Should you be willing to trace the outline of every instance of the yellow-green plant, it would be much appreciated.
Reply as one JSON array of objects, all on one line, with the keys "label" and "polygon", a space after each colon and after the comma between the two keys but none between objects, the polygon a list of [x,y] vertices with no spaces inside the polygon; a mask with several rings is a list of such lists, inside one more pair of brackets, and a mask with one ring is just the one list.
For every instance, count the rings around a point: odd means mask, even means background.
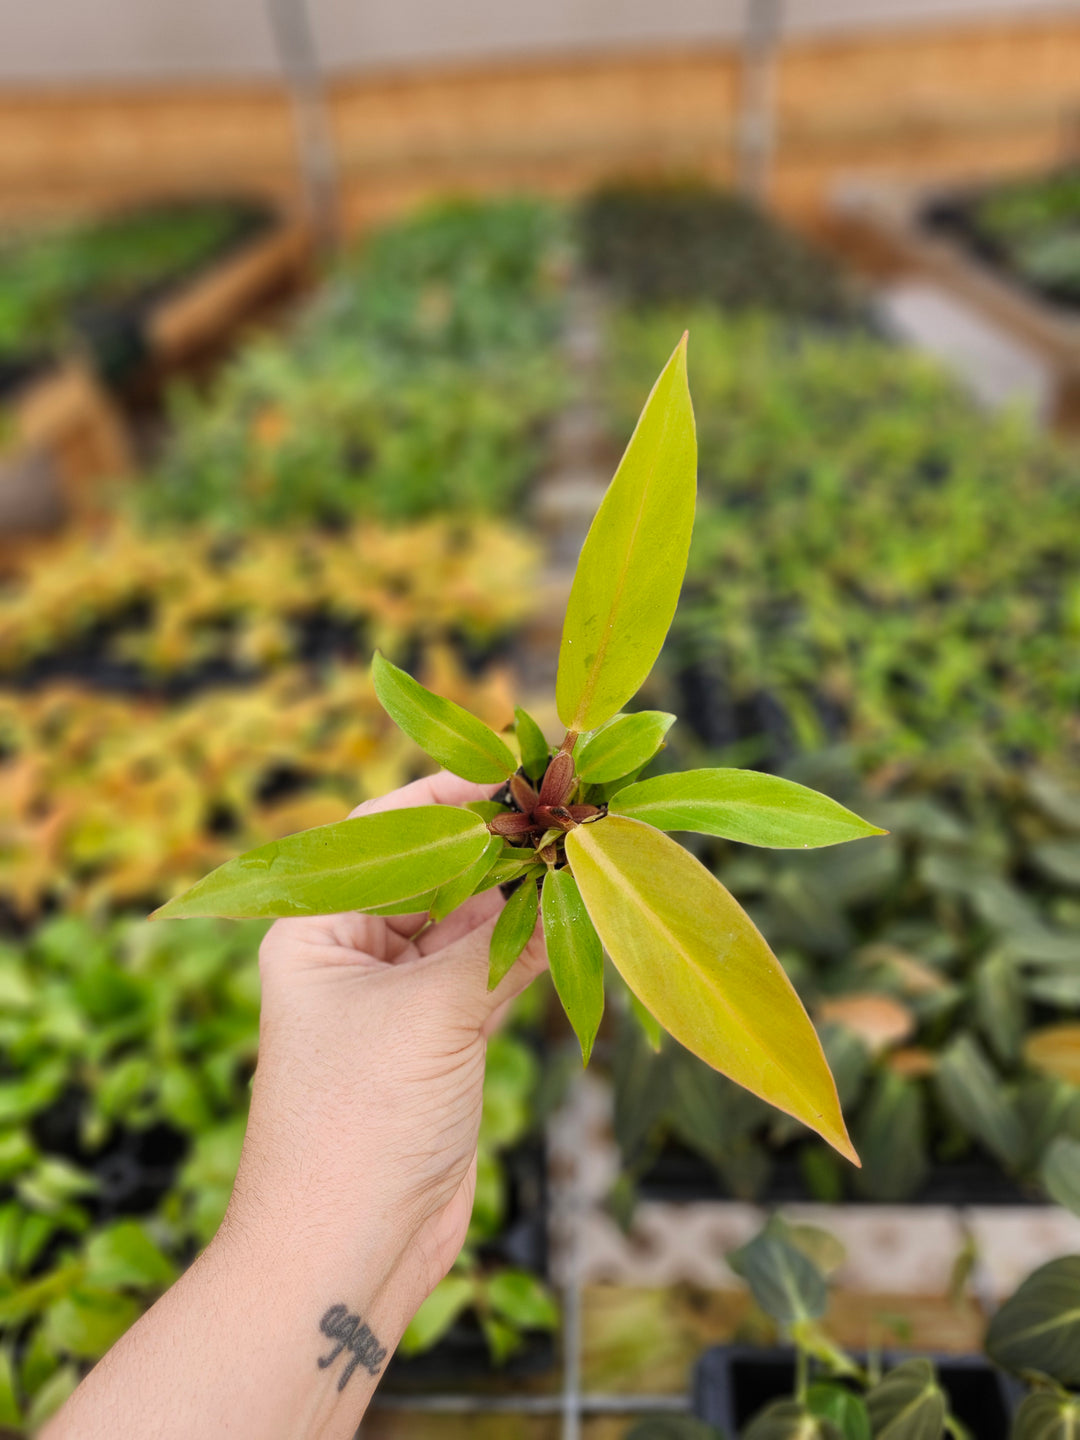
[{"label": "yellow-green plant", "polygon": [[516,886],[492,934],[491,983],[496,984],[523,949],[541,916],[554,985],[588,1059],[604,1010],[604,950],[628,984],[646,1028],[662,1027],[709,1064],[818,1132],[843,1155],[856,1160],[821,1044],[787,976],[753,923],[723,886],[665,831],[694,831],[770,846],[807,848],[882,832],[822,794],[772,776],[735,770],[706,770],[639,780],[674,716],[623,712],[652,669],[675,613],[690,546],[696,495],[696,433],[687,380],[685,336],[658,378],[584,544],[568,603],[555,694],[566,736],[554,752],[532,718],[518,710],[515,753],[505,739],[457,705],[431,692],[379,655],[374,659],[375,692],[393,720],[438,762],[469,781],[501,785],[494,798],[465,807],[431,806],[354,818],[276,841],[226,863],[157,913],[164,916],[281,916],[358,910],[442,918],[472,895],[499,884]]}]

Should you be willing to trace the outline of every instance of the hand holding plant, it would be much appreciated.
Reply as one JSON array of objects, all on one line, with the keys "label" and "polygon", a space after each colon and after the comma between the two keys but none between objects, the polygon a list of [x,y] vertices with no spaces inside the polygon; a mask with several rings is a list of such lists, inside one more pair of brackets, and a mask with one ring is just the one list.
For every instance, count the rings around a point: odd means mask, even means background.
[{"label": "hand holding plant", "polygon": [[687,381],[685,336],[658,379],[584,545],[569,599],[555,697],[566,735],[554,753],[533,719],[518,711],[514,749],[482,722],[376,655],[375,691],[391,717],[438,762],[467,781],[502,785],[494,800],[462,806],[430,805],[394,817],[372,814],[290,837],[231,861],[163,908],[161,915],[294,916],[353,910],[386,916],[422,912],[439,923],[465,901],[499,886],[514,887],[491,937],[489,984],[496,986],[526,946],[541,915],[553,982],[588,1059],[603,1014],[605,949],[632,992],[641,1021],[658,1042],[661,1027],[722,1073],[806,1124],[857,1164],[822,1048],[792,985],[750,918],[712,875],[664,832],[686,830],[775,847],[825,845],[882,832],[816,791],[756,772],[716,769],[639,780],[675,717],[655,712],[621,713],[646,679],[663,645],[677,605],[693,528],[696,488],[696,439]]}]

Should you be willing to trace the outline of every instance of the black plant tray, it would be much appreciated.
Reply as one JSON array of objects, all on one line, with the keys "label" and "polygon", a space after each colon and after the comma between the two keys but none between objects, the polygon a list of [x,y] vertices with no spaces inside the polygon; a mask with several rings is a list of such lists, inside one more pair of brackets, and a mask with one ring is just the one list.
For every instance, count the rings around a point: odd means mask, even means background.
[{"label": "black plant tray", "polygon": [[[707,1350],[696,1365],[693,1383],[694,1413],[735,1440],[750,1420],[771,1402],[791,1396],[795,1383],[795,1355],[793,1349],[730,1345]],[[1008,1440],[1011,1415],[1018,1398],[1018,1390],[1010,1380],[980,1356],[931,1355],[925,1356],[935,1364],[942,1386],[949,1398],[951,1411],[975,1440]],[[890,1369],[915,1355],[892,1351],[882,1356],[882,1369]]]},{"label": "black plant tray", "polygon": [[[915,1195],[898,1200],[877,1200],[853,1191],[841,1196],[841,1203],[862,1204],[907,1204],[917,1206],[1001,1206],[1034,1205],[1047,1203],[1037,1192],[1028,1191],[1001,1170],[991,1157],[980,1154],[967,1159],[937,1163]],[[703,1156],[671,1142],[637,1181],[637,1192],[642,1199],[681,1203],[749,1198],[734,1195]],[[764,1206],[792,1203],[820,1203],[822,1199],[808,1188],[797,1154],[781,1154],[775,1157],[769,1179],[759,1194],[750,1198]]]},{"label": "black plant tray", "polygon": [[1038,281],[1016,269],[1005,249],[995,237],[986,233],[977,220],[975,209],[979,196],[977,191],[936,197],[923,207],[919,219],[926,228],[959,244],[975,258],[994,271],[1012,287],[1051,305],[1075,312],[1080,306],[1080,283],[1072,280],[1059,284]]},{"label": "black plant tray", "polygon": [[[497,1368],[492,1360],[486,1340],[474,1316],[464,1315],[432,1349],[411,1357],[397,1355],[389,1362],[381,1388],[389,1392],[460,1386],[496,1377],[501,1381],[540,1374],[553,1368],[556,1362],[556,1337],[548,1332],[530,1332],[521,1348]],[[480,1248],[480,1261],[532,1270],[543,1279],[548,1279],[548,1202],[545,1147],[538,1141],[531,1141],[508,1153],[502,1160],[508,1179],[507,1221],[500,1236]]]}]

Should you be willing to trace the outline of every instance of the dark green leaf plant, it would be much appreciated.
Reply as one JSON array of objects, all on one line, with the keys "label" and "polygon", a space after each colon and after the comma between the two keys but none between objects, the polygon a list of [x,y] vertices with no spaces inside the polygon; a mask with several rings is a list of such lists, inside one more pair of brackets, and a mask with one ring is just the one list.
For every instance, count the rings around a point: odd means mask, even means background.
[{"label": "dark green leaf plant", "polygon": [[436,761],[464,779],[497,787],[491,799],[462,807],[436,805],[349,819],[273,842],[227,863],[159,910],[158,915],[253,917],[313,915],[355,909],[377,914],[416,914],[419,924],[437,922],[470,897],[497,885],[513,890],[491,938],[491,985],[499,984],[541,920],[554,984],[588,1061],[603,1013],[605,951],[628,986],[643,1024],[655,1036],[661,1026],[699,1057],[772,1105],[798,1118],[856,1164],[830,1071],[816,1034],[784,970],[750,919],[727,890],[668,833],[686,831],[799,850],[883,833],[825,795],[770,775],[726,768],[641,778],[675,717],[624,710],[651,672],[674,616],[687,563],[696,501],[696,433],[688,386],[685,335],[657,380],[584,543],[569,598],[559,658],[555,703],[566,735],[554,748],[529,716],[519,710],[513,735],[502,736],[376,654],[372,673],[377,694],[391,717]]}]

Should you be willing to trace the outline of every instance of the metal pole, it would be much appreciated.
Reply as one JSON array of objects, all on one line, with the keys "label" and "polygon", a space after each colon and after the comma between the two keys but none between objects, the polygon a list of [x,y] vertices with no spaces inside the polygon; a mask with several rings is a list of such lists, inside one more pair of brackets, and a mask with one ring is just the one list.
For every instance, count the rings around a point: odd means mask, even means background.
[{"label": "metal pole", "polygon": [[340,226],[337,158],[329,107],[306,0],[266,0],[267,9],[274,34],[279,58],[291,95],[306,208],[318,243],[323,249],[332,248],[338,238]]},{"label": "metal pole", "polygon": [[739,113],[737,135],[737,181],[739,189],[751,199],[762,202],[767,196],[775,139],[774,107],[775,97],[775,63],[781,34],[783,15],[783,0],[746,0],[746,20],[743,39]]}]

